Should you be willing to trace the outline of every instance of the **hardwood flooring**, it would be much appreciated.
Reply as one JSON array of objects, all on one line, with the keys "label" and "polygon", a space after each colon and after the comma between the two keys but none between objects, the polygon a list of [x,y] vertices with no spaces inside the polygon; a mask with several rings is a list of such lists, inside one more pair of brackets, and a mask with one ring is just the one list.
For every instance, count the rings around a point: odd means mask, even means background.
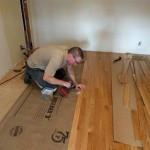
[{"label": "hardwood flooring", "polygon": [[119,143],[113,141],[113,131],[112,106],[111,71],[111,58],[112,54],[108,53],[96,52],[87,52],[86,55],[86,60],[84,66],[82,78],[82,82],[86,84],[86,90],[80,93],[80,94],[77,100],[76,109],[73,122],[72,128],[71,135],[68,147],[68,150],[140,150],[143,148],[140,148],[132,146]]}]

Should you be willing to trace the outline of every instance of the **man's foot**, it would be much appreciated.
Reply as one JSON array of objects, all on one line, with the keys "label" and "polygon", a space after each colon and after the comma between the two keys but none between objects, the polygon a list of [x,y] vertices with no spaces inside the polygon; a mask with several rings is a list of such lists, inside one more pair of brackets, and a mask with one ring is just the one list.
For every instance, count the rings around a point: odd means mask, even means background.
[{"label": "man's foot", "polygon": [[31,82],[31,76],[29,74],[25,74],[24,83],[26,84],[30,84]]}]

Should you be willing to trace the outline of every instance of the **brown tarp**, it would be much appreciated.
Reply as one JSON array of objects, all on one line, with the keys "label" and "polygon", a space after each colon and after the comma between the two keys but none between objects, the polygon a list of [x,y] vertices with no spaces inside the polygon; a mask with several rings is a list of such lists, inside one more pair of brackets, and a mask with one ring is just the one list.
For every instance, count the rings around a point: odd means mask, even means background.
[{"label": "brown tarp", "polygon": [[[72,89],[67,97],[63,97],[56,93],[53,101],[44,101],[41,95],[40,90],[37,86],[32,84],[26,90],[19,99],[16,104],[8,114],[1,124],[0,127],[0,150],[57,150],[66,150],[68,145],[70,134],[75,108],[77,96],[77,91],[74,89]],[[82,72],[83,65],[81,65],[77,68],[78,78],[80,81]]]}]

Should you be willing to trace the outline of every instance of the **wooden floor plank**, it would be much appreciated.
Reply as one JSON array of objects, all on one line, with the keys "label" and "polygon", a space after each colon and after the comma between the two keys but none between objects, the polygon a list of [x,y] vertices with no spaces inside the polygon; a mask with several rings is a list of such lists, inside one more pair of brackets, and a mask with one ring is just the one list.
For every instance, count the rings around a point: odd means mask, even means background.
[{"label": "wooden floor plank", "polygon": [[140,93],[136,87],[136,92],[137,102],[138,114],[140,123],[140,127],[141,133],[142,136],[141,136],[143,144],[143,150],[149,150],[150,148],[150,146],[147,141],[148,131],[148,130],[145,117],[143,108],[143,104],[142,99]]},{"label": "wooden floor plank", "polygon": [[135,70],[133,61],[131,61],[130,64],[132,71],[133,74],[135,74]]},{"label": "wooden floor plank", "polygon": [[84,66],[82,77],[82,82],[83,80],[86,84],[86,90],[82,92],[81,93],[78,98],[77,101],[76,109],[74,117],[74,121],[73,121],[71,134],[68,147],[68,150],[124,150],[139,150],[137,149],[139,148],[128,145],[120,144],[114,144],[113,137],[112,111],[112,100],[111,77],[111,55],[110,53],[92,52],[87,52],[86,59]]},{"label": "wooden floor plank", "polygon": [[146,80],[147,84],[150,84],[150,71],[145,61],[139,61],[139,63],[142,69],[144,74],[147,81]]},{"label": "wooden floor plank", "polygon": [[150,102],[149,98],[146,93],[144,89],[142,88],[144,87],[138,87],[139,90],[144,103],[150,117]]},{"label": "wooden floor plank", "polygon": [[134,132],[135,140],[139,141],[143,141],[141,139],[140,127],[139,123],[138,114],[136,110],[131,110],[132,117],[133,125]]},{"label": "wooden floor plank", "polygon": [[134,61],[135,72],[137,85],[140,86],[141,86],[142,82],[142,80],[140,74],[140,70],[139,66],[138,61]]},{"label": "wooden floor plank", "polygon": [[130,88],[129,84],[125,84],[124,98],[124,101],[123,106],[127,108],[129,107],[129,103],[130,97],[129,92]]},{"label": "wooden floor plank", "polygon": [[127,76],[127,74],[129,66],[131,59],[127,58],[125,58],[123,62],[124,62],[124,65],[122,73],[120,76],[120,78],[119,78],[121,83],[128,83],[127,79],[128,81]]}]

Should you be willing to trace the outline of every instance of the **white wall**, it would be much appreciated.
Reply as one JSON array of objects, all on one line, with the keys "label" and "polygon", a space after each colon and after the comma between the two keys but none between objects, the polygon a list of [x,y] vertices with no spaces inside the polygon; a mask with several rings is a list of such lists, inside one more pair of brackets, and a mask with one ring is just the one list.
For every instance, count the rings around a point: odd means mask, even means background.
[{"label": "white wall", "polygon": [[20,51],[20,45],[26,46],[25,45],[25,41],[23,27],[21,12],[20,5],[20,1],[18,0],[0,0],[0,78],[7,72],[16,64],[22,59],[23,55],[22,56],[22,51]]},{"label": "white wall", "polygon": [[[57,44],[66,44],[72,46],[80,46],[84,49],[89,50],[108,51],[119,52],[123,53],[126,52],[146,54],[150,54],[150,41],[149,43],[150,35],[150,0],[75,0],[33,0],[29,2],[31,25],[32,23],[32,34],[34,41],[35,47],[44,45],[48,43]],[[142,42],[141,46],[137,46],[139,42]]]},{"label": "white wall", "polygon": [[9,51],[8,46],[6,40],[5,34],[4,32],[2,20],[1,13],[0,14],[0,54],[1,52],[0,59],[0,75],[2,76],[9,70],[7,69],[11,67],[11,62],[12,64]]}]

